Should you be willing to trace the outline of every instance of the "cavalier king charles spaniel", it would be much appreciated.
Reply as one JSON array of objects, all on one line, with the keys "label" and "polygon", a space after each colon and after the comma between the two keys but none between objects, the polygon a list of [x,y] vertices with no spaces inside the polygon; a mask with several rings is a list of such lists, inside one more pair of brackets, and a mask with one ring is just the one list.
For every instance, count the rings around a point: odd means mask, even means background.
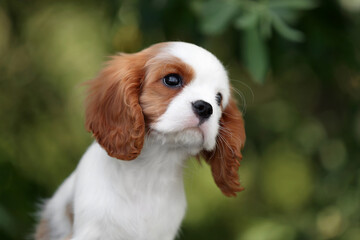
[{"label": "cavalier king charles spaniel", "polygon": [[237,172],[242,158],[241,150],[245,142],[245,135],[243,118],[231,94],[229,79],[223,66],[214,55],[202,48],[192,44],[181,42],[167,42],[154,45],[135,54],[120,54],[113,57],[95,79],[89,82],[86,103],[86,127],[93,135],[96,140],[85,153],[76,169],[62,184],[51,199],[45,201],[35,235],[37,240],[162,240],[170,240],[176,237],[186,209],[186,201],[182,174],[185,161],[191,156],[204,159],[210,166],[215,183],[225,196],[235,196],[241,189]]}]

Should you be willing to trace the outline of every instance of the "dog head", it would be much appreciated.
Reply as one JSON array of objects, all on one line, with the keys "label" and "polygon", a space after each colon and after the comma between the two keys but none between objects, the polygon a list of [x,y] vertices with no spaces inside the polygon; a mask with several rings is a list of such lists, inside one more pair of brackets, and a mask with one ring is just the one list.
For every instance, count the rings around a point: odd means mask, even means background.
[{"label": "dog head", "polygon": [[238,181],[237,171],[240,165],[239,161],[242,157],[240,152],[245,142],[245,133],[242,115],[231,95],[229,79],[223,66],[216,57],[204,49],[192,44],[181,42],[169,42],[154,45],[140,52],[133,54],[121,54],[113,57],[95,79],[89,82],[89,88],[86,103],[86,128],[91,131],[98,142],[107,152],[110,156],[123,160],[133,160],[140,154],[146,137],[170,148],[186,150],[189,154],[200,155],[211,165],[212,173],[216,183],[225,195],[232,196],[242,189]]}]

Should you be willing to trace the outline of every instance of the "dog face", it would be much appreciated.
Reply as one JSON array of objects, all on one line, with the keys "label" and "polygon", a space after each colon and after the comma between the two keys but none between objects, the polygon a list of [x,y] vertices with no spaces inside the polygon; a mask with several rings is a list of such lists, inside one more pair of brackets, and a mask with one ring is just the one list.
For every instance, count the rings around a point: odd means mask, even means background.
[{"label": "dog face", "polygon": [[228,103],[230,94],[228,77],[225,70],[221,64],[212,54],[201,48],[194,45],[181,43],[171,43],[162,49],[163,53],[156,56],[147,62],[147,71],[140,100],[140,105],[142,106],[145,117],[150,120],[149,127],[158,134],[162,136],[163,142],[172,144],[176,147],[183,146],[194,154],[203,149],[210,151],[214,149],[216,144],[216,139],[219,129],[219,120],[222,114],[222,111]]},{"label": "dog face", "polygon": [[131,160],[136,158],[140,153],[146,137],[167,147],[178,149],[185,149],[192,155],[200,154],[211,166],[215,181],[225,195],[230,196],[241,190],[237,173],[241,156],[240,151],[244,144],[245,138],[244,126],[242,116],[230,94],[230,85],[225,69],[216,57],[204,49],[192,44],[180,42],[168,42],[154,45],[136,54],[114,56],[97,78],[89,82],[86,113],[86,128],[92,132],[99,144],[113,157],[124,160]]}]

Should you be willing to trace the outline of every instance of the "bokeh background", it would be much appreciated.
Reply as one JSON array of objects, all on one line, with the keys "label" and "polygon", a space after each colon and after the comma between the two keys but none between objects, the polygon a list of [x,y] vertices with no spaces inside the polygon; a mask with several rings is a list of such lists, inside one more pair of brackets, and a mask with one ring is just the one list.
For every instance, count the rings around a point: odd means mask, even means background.
[{"label": "bokeh background", "polygon": [[235,198],[227,198],[220,193],[211,178],[208,166],[201,166],[194,160],[189,161],[185,176],[187,196],[189,206],[179,239],[284,240],[325,239],[360,240],[360,0],[212,0],[208,1],[172,0],[87,0],[68,1],[44,0],[0,0],[0,239],[26,239],[33,230],[37,205],[41,199],[50,197],[60,183],[75,167],[79,159],[92,140],[91,135],[84,130],[84,88],[81,84],[95,76],[108,56],[120,51],[135,52],[154,43],[171,40],[188,41],[202,46],[217,55],[227,68],[246,121],[247,140],[240,172],[241,180],[246,189]]}]

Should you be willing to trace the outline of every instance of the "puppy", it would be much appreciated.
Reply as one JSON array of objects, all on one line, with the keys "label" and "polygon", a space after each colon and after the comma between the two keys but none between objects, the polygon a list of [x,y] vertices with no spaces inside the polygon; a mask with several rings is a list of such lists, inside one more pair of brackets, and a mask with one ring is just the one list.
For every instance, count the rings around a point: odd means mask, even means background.
[{"label": "puppy", "polygon": [[204,158],[210,165],[215,183],[226,196],[235,196],[242,188],[238,180],[238,170],[242,156],[240,151],[245,144],[245,133],[242,115],[231,95],[229,79],[223,66],[216,57],[204,49],[192,44],[181,42],[167,42],[154,45],[140,52],[133,54],[122,54],[114,56],[96,78],[88,83],[88,93],[86,101],[86,129],[91,131],[96,140],[85,153],[76,169],[62,184],[51,199],[44,204],[35,236],[36,240],[56,240],[60,239],[83,240],[167,240],[175,238],[185,213],[186,205],[182,174],[185,160],[192,156]]}]

